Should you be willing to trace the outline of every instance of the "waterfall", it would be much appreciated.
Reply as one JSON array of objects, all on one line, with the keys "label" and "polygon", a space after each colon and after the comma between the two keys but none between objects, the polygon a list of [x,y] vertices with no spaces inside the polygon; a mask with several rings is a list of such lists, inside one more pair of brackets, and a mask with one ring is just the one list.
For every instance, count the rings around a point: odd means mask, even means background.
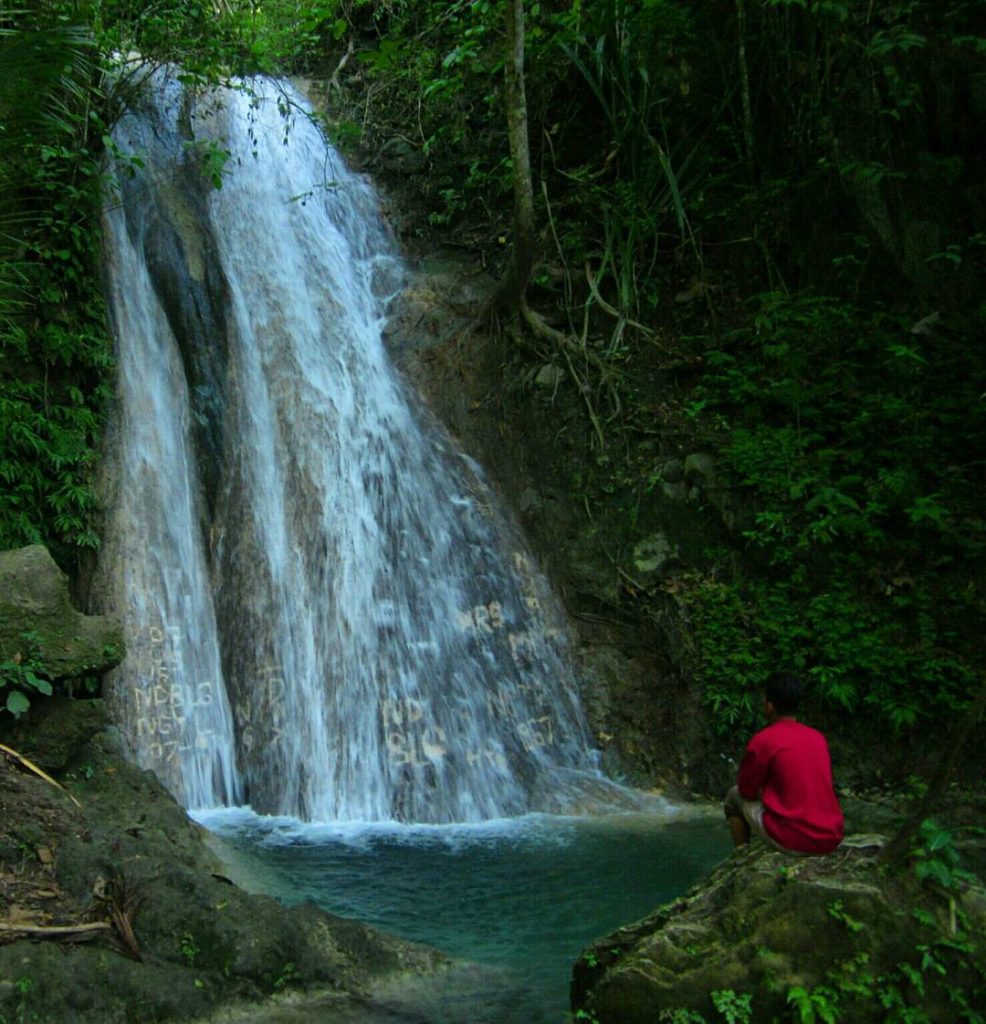
[{"label": "waterfall", "polygon": [[[289,85],[262,79],[195,94],[172,73],[159,71],[114,131],[118,184],[106,216],[107,290],[118,355],[118,401],[108,434],[108,521],[100,568],[111,606],[124,620],[129,654],[108,685],[108,697],[139,764],[154,771],[188,807],[248,802],[255,810],[315,820],[470,821],[571,807],[601,785],[579,701],[565,618],[527,548],[476,467],[425,413],[388,361],[380,333],[401,273],[368,183],[345,168]],[[222,166],[221,189],[208,180]]]}]

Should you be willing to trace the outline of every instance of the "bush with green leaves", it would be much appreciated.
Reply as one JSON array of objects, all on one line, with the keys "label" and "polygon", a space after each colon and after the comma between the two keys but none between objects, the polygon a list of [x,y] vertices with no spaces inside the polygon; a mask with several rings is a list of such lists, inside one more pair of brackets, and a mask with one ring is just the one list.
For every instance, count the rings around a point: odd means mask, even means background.
[{"label": "bush with green leaves", "polygon": [[36,695],[51,696],[53,690],[52,685],[45,673],[44,666],[39,656],[35,635],[29,632],[22,635],[27,653],[26,657],[20,651],[0,662],[0,712],[6,712],[17,718],[30,708],[30,696]]},{"label": "bush with green leaves", "polygon": [[982,452],[986,443],[986,364],[970,343],[943,323],[935,333],[915,333],[907,319],[863,312],[832,298],[770,294],[756,298],[751,321],[708,342],[702,355],[705,368],[699,388],[709,443],[719,451],[722,468],[739,508],[735,527],[743,554],[742,571],[730,580],[694,578],[688,594],[707,697],[720,729],[750,725],[756,692],[769,670],[786,665],[807,674],[819,701],[851,712],[865,708],[898,729],[968,700],[980,662],[976,625],[985,609],[970,572],[986,551],[986,526],[981,513]]},{"label": "bush with green leaves", "polygon": [[37,6],[0,16],[0,58],[6,71],[0,84],[0,106],[8,112],[0,158],[0,488],[0,548],[44,542],[65,562],[74,550],[95,546],[93,475],[111,359],[100,293],[98,215],[102,200],[101,136],[105,128],[101,99],[99,59],[90,30],[71,19],[67,9]]}]

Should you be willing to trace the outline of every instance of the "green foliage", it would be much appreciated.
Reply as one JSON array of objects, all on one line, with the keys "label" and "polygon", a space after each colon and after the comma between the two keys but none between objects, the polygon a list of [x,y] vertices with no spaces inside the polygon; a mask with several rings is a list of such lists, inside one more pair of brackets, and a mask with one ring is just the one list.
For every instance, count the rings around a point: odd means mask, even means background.
[{"label": "green foliage", "polygon": [[751,1024],[752,1018],[752,998],[750,994],[738,994],[730,989],[713,991],[711,995],[713,1004],[725,1024]]},{"label": "green foliage", "polygon": [[895,728],[912,726],[936,707],[958,708],[969,698],[977,663],[972,624],[982,612],[981,596],[966,584],[962,566],[980,562],[986,537],[977,499],[981,449],[986,442],[986,368],[967,338],[911,334],[907,320],[864,312],[832,298],[771,293],[756,299],[751,322],[710,341],[703,355],[705,371],[698,388],[709,443],[718,448],[729,487],[741,506],[736,529],[746,548],[748,573],[732,581],[695,579],[688,594],[708,701],[722,730],[749,723],[749,711],[766,672],[785,664],[809,674],[818,700],[849,712],[868,707]]},{"label": "green foliage", "polygon": [[954,892],[971,882],[975,882],[975,876],[961,868],[961,858],[955,846],[952,833],[940,827],[933,820],[929,819],[922,823],[919,834],[919,845],[912,851],[912,862],[915,875],[923,882],[931,883],[948,892]]},{"label": "green foliage", "polygon": [[223,184],[222,177],[225,166],[231,155],[229,151],[222,148],[213,140],[193,140],[185,143],[185,149],[198,161],[203,175],[212,185],[216,189],[221,189]]},{"label": "green foliage", "polygon": [[190,968],[195,966],[195,962],[201,951],[194,937],[191,933],[184,933],[177,939],[178,951],[188,967]]},{"label": "green foliage", "polygon": [[[737,993],[730,988],[711,992],[711,999],[716,1012],[715,1021],[724,1024],[752,1024],[754,1019],[752,1013],[752,996],[748,993]],[[662,1024],[708,1024],[708,1019],[698,1011],[682,1008],[662,1010],[658,1016],[658,1021]]]},{"label": "green foliage", "polygon": [[573,1015],[572,1020],[578,1024],[598,1024],[598,1018],[592,1013],[583,1009],[580,1009]]},{"label": "green foliage", "polygon": [[15,112],[5,123],[4,147],[0,154],[0,501],[0,549],[44,541],[65,561],[73,550],[95,546],[93,472],[110,360],[96,264],[99,246],[96,215],[101,199],[100,137],[105,128],[99,108],[100,93],[91,32],[74,26],[67,11],[40,8],[13,23],[0,21],[0,58],[8,71],[0,84],[0,108]]},{"label": "green foliage", "polygon": [[826,986],[821,986],[808,990],[800,986],[793,986],[787,994],[787,1002],[791,1004],[795,1013],[795,1019],[801,1024],[836,1024],[840,1019],[838,1008],[838,994],[832,989]]},{"label": "green foliage", "polygon": [[52,693],[52,684],[45,674],[44,666],[39,656],[36,633],[26,632],[21,635],[26,652],[18,650],[0,662],[0,714],[6,712],[17,718],[28,710],[30,706],[29,694],[40,694],[49,697]]},{"label": "green foliage", "polygon": [[851,933],[855,934],[863,930],[864,925],[845,911],[844,906],[841,900],[836,900],[828,908],[828,915],[845,926]]},{"label": "green foliage", "polygon": [[272,984],[273,991],[278,992],[290,987],[300,981],[302,976],[294,964],[288,961],[284,966],[279,974],[274,980]]},{"label": "green foliage", "polygon": [[686,1009],[679,1008],[672,1010],[662,1010],[658,1017],[659,1024],[707,1024],[706,1018],[698,1012]]},{"label": "green foliage", "polygon": [[149,58],[179,62],[187,75],[209,81],[233,74],[274,73],[308,68],[322,41],[338,39],[346,29],[345,11],[369,6],[369,0],[345,3],[340,0],[268,0],[261,4],[246,0],[228,0],[218,5],[196,0],[170,0],[149,6],[129,0],[109,0],[92,6],[84,15],[96,28],[103,53],[137,51]]},{"label": "green foliage", "polygon": [[[638,320],[652,316],[660,300],[654,288],[654,270],[662,253],[692,238],[687,207],[706,168],[693,139],[672,139],[666,119],[670,96],[685,101],[689,90],[689,67],[681,55],[695,40],[694,18],[687,5],[672,2],[636,3],[625,0],[610,0],[583,8],[578,4],[555,18],[552,44],[561,48],[579,74],[593,101],[577,115],[590,120],[593,138],[598,140],[595,159],[574,167],[558,166],[567,201],[588,214],[569,224],[560,239],[564,257],[580,267],[588,260],[596,266],[597,287],[625,316]],[[599,146],[605,160],[598,163]]]}]

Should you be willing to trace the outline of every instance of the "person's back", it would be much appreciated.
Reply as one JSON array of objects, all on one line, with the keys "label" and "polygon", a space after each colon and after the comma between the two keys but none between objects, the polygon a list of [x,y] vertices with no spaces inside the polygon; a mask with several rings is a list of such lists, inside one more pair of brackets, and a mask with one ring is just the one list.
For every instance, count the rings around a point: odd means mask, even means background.
[{"label": "person's back", "polygon": [[740,795],[747,800],[754,801],[759,797],[763,805],[763,826],[768,835],[783,847],[797,852],[823,854],[835,848],[843,839],[843,816],[834,791],[828,747],[824,736],[816,730],[794,719],[782,718],[765,727],[751,739],[739,771],[737,783]]},{"label": "person's back", "polygon": [[769,724],[750,739],[740,767],[736,785],[727,796],[724,809],[735,843],[741,846],[754,831],[772,845],[790,851],[807,854],[826,854],[835,849],[843,839],[844,820],[834,789],[827,741],[820,732],[798,721],[794,716],[804,688],[803,681],[792,675],[776,674],[767,681],[765,709]]}]

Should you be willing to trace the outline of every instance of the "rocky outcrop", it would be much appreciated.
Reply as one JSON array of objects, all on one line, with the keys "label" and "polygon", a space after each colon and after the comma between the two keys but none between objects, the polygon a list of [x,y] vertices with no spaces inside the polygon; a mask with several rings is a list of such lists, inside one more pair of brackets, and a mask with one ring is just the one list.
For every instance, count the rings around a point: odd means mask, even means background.
[{"label": "rocky outcrop", "polygon": [[[14,759],[0,754],[0,1020],[119,1024],[212,1018],[222,1006],[255,1004],[303,989],[311,999],[330,1000],[334,1007],[363,1006],[376,983],[412,975],[432,976],[448,962],[437,952],[378,933],[365,925],[330,915],[310,904],[288,909],[272,899],[248,894],[226,878],[224,865],[206,843],[206,832],[189,819],[153,775],[129,764],[119,755],[119,737],[111,727],[81,738],[104,722],[97,701],[65,701],[57,717],[78,719],[74,727],[59,728],[58,736],[74,735],[78,741],[68,754],[59,790]],[[49,726],[43,721],[33,726],[37,746],[45,747]],[[305,1020],[337,1019],[324,1011]],[[273,1010],[251,1019],[275,1020]]]},{"label": "rocky outcrop", "polygon": [[124,653],[124,643],[120,626],[108,617],[84,615],[75,609],[70,600],[67,577],[58,567],[44,546],[35,545],[0,553],[0,660],[22,664],[35,663],[41,673],[53,680],[100,674],[120,663]]},{"label": "rocky outcrop", "polygon": [[708,880],[640,922],[621,929],[589,947],[575,966],[572,987],[572,1010],[599,1024],[653,1024],[657,1021],[782,1020],[884,1021],[890,1006],[919,1007],[927,1016],[906,1018],[945,1022],[962,1020],[962,999],[974,1007],[983,996],[981,971],[986,965],[982,937],[986,932],[986,895],[976,886],[947,892],[922,885],[910,870],[887,870],[876,861],[881,837],[853,837],[832,856],[816,858],[789,857],[756,843],[734,854]]}]

